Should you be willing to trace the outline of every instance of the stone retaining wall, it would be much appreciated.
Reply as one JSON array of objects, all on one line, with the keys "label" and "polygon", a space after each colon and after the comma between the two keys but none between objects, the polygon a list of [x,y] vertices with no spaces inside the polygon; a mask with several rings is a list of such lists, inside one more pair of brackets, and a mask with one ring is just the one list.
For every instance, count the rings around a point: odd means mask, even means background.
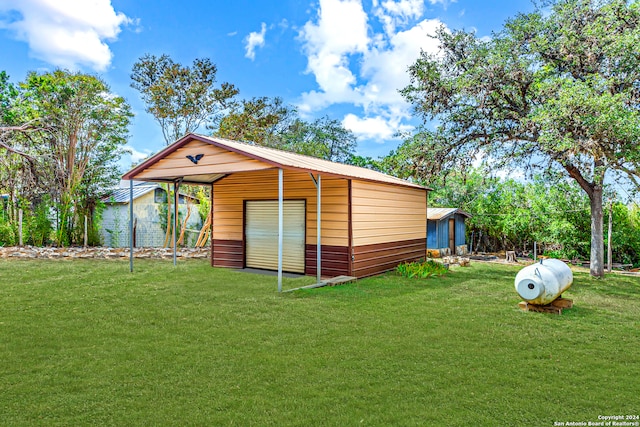
[{"label": "stone retaining wall", "polygon": [[[44,259],[128,259],[130,253],[128,248],[88,247],[68,247],[64,248],[24,246],[20,247],[15,246],[13,247],[0,247],[0,258],[4,259],[11,258]],[[173,256],[173,248],[134,248],[134,258],[141,259],[171,259]],[[210,248],[178,248],[177,257],[184,258],[202,259],[210,257]]]}]

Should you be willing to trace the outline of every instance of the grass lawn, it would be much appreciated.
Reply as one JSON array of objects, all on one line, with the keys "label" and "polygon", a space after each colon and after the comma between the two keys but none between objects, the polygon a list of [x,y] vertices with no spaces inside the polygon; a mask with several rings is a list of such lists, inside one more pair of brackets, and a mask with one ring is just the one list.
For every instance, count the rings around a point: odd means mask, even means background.
[{"label": "grass lawn", "polygon": [[[595,281],[585,273],[575,273],[573,287],[564,295],[576,304],[561,315],[520,312],[513,282],[517,267],[475,263],[441,278],[410,280],[390,274],[338,287],[277,294],[276,278],[208,267],[207,261],[185,261],[174,267],[170,261],[136,261],[136,272],[130,274],[127,262],[113,261],[0,261],[0,426],[64,425],[359,426],[496,426],[519,425],[552,426],[556,422],[597,422],[599,415],[640,415],[640,279],[614,275]],[[312,283],[312,278],[284,279],[284,289]]]}]

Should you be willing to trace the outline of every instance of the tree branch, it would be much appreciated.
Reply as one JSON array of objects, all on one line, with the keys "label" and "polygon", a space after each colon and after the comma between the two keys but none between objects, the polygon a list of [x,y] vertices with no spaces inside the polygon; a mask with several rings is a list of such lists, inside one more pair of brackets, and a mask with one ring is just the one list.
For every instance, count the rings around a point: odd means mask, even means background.
[{"label": "tree branch", "polygon": [[578,168],[571,164],[565,162],[561,162],[561,164],[571,177],[579,184],[582,189],[586,192],[590,199],[593,197],[594,191],[594,185],[586,180],[583,176]]},{"label": "tree branch", "polygon": [[22,151],[12,147],[3,141],[2,138],[3,135],[8,134],[12,132],[18,132],[28,136],[28,131],[34,131],[41,130],[33,126],[33,122],[28,122],[18,126],[4,126],[0,127],[0,147],[1,147],[12,153],[14,153],[28,160],[32,164],[36,163],[36,158]]}]

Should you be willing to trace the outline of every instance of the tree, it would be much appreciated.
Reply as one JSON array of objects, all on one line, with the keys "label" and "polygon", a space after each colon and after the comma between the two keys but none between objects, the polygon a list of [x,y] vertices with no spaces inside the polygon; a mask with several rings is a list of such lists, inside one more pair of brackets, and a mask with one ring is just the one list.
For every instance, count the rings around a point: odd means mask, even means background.
[{"label": "tree", "polygon": [[504,250],[531,251],[534,242],[538,242],[538,248],[555,251],[556,256],[572,259],[577,258],[583,259],[589,256],[589,204],[588,197],[571,178],[550,178],[540,175],[535,175],[532,180],[525,181],[492,176],[491,172],[481,168],[470,168],[463,173],[452,171],[447,177],[432,181],[429,186],[434,189],[429,196],[429,207],[457,207],[472,215],[466,222],[469,242],[473,234],[473,246],[476,250],[496,252]]},{"label": "tree", "polygon": [[559,0],[549,3],[550,9],[519,15],[506,23],[505,28],[489,40],[479,39],[471,32],[441,30],[436,34],[441,46],[439,54],[423,53],[410,70],[411,84],[401,91],[426,123],[435,120],[440,122],[436,130],[428,130],[426,125],[407,142],[409,152],[416,155],[415,171],[431,177],[443,170],[461,169],[469,166],[479,156],[494,167],[523,167],[529,171],[557,169],[576,181],[589,198],[591,214],[591,274],[600,278],[604,274],[602,196],[606,178],[626,178],[639,187],[640,141],[640,56],[636,53],[640,40],[640,2],[621,0]]},{"label": "tree", "polygon": [[294,152],[320,158],[327,160],[344,163],[349,163],[353,157],[357,144],[357,140],[354,134],[349,130],[343,127],[339,121],[326,116],[307,123],[298,119],[288,130],[284,137],[285,141],[284,148]]},{"label": "tree", "polygon": [[23,146],[26,141],[16,136],[17,133],[24,137],[30,132],[37,129],[37,124],[33,122],[28,122],[25,116],[25,107],[18,87],[10,82],[8,74],[4,71],[0,71],[0,149],[6,150],[8,158],[11,154],[15,154],[32,163],[35,163],[35,158],[27,153]]},{"label": "tree", "polygon": [[[133,66],[131,77],[132,81],[131,86],[139,91],[149,113],[153,116],[160,125],[166,146],[188,133],[196,131],[199,127],[216,123],[221,117],[222,112],[232,105],[232,101],[238,92],[234,85],[225,82],[216,88],[217,66],[207,58],[196,58],[191,67],[176,63],[167,55],[156,56],[146,53]],[[171,212],[171,202],[169,196],[165,246],[168,245],[172,227]],[[167,194],[172,193],[167,183]]]},{"label": "tree", "polygon": [[58,202],[58,217],[57,242],[62,245],[72,242],[74,219],[90,201],[96,199],[105,182],[112,182],[117,170],[116,162],[121,155],[128,136],[128,128],[132,114],[129,106],[123,98],[110,93],[108,86],[100,79],[94,76],[60,70],[49,73],[30,73],[22,87],[31,119],[46,123],[46,132],[40,133],[36,153],[49,165],[56,185],[53,196]]},{"label": "tree", "polygon": [[282,137],[294,124],[297,118],[297,112],[293,107],[286,105],[280,97],[255,97],[247,100],[242,100],[234,105],[232,110],[220,120],[219,124],[215,130],[215,135],[220,137],[238,141],[248,141],[260,145],[276,147],[282,145]]},{"label": "tree", "polygon": [[353,155],[357,143],[355,135],[350,131],[346,129],[336,120],[324,117],[308,122],[301,119],[294,108],[285,104],[281,98],[255,97],[248,100],[243,100],[236,104],[230,113],[223,117],[218,126],[214,131],[215,136],[236,140],[246,141],[259,145],[276,148],[297,153],[339,162],[349,162]]},{"label": "tree", "polygon": [[225,82],[216,88],[216,81],[217,67],[207,58],[199,58],[194,60],[192,67],[186,66],[176,63],[167,55],[158,56],[147,54],[140,58],[133,66],[131,77],[132,81],[131,86],[140,92],[141,96],[147,107],[146,111],[152,114],[161,127],[164,138],[167,145],[181,137],[185,134],[197,130],[200,126],[213,123],[220,118],[221,113],[228,107],[233,98],[238,92],[234,85]]}]

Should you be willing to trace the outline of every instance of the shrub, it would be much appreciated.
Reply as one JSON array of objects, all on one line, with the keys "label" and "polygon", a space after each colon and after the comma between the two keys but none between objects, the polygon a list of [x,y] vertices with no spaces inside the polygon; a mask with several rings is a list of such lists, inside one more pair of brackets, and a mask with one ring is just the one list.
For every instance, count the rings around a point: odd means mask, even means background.
[{"label": "shrub", "polygon": [[580,258],[579,252],[573,249],[560,248],[560,249],[544,251],[543,255],[550,258],[561,259],[567,259],[571,260]]},{"label": "shrub", "polygon": [[0,246],[12,246],[16,244],[16,234],[13,228],[10,223],[6,222],[0,221]]},{"label": "shrub", "polygon": [[42,246],[49,243],[53,228],[49,216],[50,204],[47,198],[37,205],[29,222],[30,238],[31,243],[36,246]]},{"label": "shrub", "polygon": [[406,262],[401,264],[396,267],[396,272],[403,277],[414,278],[414,277],[421,278],[427,278],[433,276],[440,276],[446,274],[449,268],[438,262],[430,259],[425,261],[411,262]]}]

